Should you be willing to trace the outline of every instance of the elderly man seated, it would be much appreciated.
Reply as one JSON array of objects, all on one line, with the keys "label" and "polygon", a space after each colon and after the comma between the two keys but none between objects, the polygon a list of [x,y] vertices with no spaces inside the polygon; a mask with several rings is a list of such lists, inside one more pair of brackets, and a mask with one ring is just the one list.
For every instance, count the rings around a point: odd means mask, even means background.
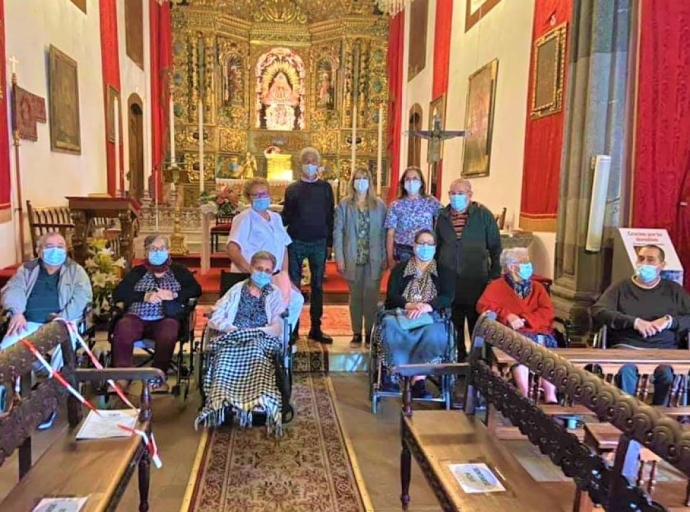
[{"label": "elderly man seated", "polygon": [[[675,349],[690,327],[690,296],[678,283],[660,278],[660,274],[665,265],[665,252],[657,245],[646,245],[638,251],[637,264],[634,276],[612,285],[606,290],[591,310],[595,323],[608,327],[607,338],[608,346],[645,349]],[[659,366],[654,373],[654,388],[653,405],[662,405],[666,402],[673,379],[672,369],[667,366]],[[626,365],[620,369],[618,377],[619,387],[628,394],[634,394],[638,378],[638,373],[635,365]]]},{"label": "elderly man seated", "polygon": [[[552,327],[554,319],[554,306],[548,293],[541,283],[532,280],[533,267],[526,248],[512,248],[502,251],[500,261],[503,271],[503,278],[492,281],[484,291],[477,304],[477,310],[480,314],[490,310],[496,313],[498,321],[508,326],[535,342],[548,348],[555,348],[557,344]],[[517,386],[524,396],[528,396],[528,368],[522,365],[516,365],[513,369],[513,375]],[[557,403],[555,386],[543,378],[540,384],[544,392],[544,402],[549,403]]]},{"label": "elderly man seated", "polygon": [[[3,288],[1,294],[2,308],[9,313],[10,317],[8,330],[0,345],[0,349],[7,349],[19,340],[36,331],[44,324],[57,317],[75,321],[81,318],[87,305],[92,299],[92,290],[90,281],[85,269],[67,256],[67,243],[60,233],[50,233],[40,238],[37,245],[39,258],[22,264],[14,275]],[[53,364],[57,367],[61,366],[62,359],[60,354],[57,350],[53,357]]]},{"label": "elderly man seated", "polygon": [[245,183],[244,194],[251,206],[236,216],[233,221],[228,243],[228,250],[232,272],[250,275],[252,270],[249,262],[258,251],[266,251],[275,256],[276,262],[271,281],[281,290],[284,306],[288,311],[288,321],[291,326],[296,327],[304,302],[302,294],[290,281],[288,273],[288,247],[292,242],[279,214],[269,210],[270,203],[269,184],[265,178],[252,178]]}]

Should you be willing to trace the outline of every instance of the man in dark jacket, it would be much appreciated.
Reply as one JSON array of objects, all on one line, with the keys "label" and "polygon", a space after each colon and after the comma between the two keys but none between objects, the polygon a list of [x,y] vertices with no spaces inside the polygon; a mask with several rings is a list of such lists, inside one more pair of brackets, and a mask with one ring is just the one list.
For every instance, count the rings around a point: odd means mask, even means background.
[{"label": "man in dark jacket", "polygon": [[477,301],[490,281],[499,277],[501,273],[500,256],[502,249],[499,229],[493,213],[481,204],[472,201],[472,191],[470,182],[465,179],[459,179],[452,182],[449,190],[450,204],[440,211],[436,224],[438,260],[441,266],[453,270],[455,277],[455,299],[453,305],[453,321],[457,332],[458,346],[458,360],[464,360],[468,356],[464,340],[464,329],[466,320],[471,334],[478,319],[476,308]]}]

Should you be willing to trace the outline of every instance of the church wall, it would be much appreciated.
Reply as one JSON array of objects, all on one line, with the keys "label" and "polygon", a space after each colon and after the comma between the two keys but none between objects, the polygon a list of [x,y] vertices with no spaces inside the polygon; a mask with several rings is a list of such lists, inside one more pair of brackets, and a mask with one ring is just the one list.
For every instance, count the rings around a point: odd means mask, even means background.
[{"label": "church wall", "polygon": [[[5,0],[6,30],[6,50],[8,57],[14,56],[19,62],[17,68],[18,82],[20,86],[46,100],[48,123],[37,123],[38,138],[36,142],[22,140],[20,149],[22,192],[23,201],[30,200],[37,206],[66,205],[65,196],[86,194],[106,191],[106,157],[103,136],[105,125],[98,0],[87,0],[87,15],[69,1],[21,0]],[[47,53],[51,44],[78,62],[81,155],[51,151],[49,122],[50,110],[48,90]],[[0,244],[0,267],[15,264],[14,244]],[[11,240],[17,236],[12,222],[0,225],[0,239]]]},{"label": "church wall", "polygon": [[[498,59],[498,77],[496,90],[490,173],[489,177],[472,178],[475,199],[497,213],[507,207],[506,226],[518,229],[521,194],[527,100],[533,17],[535,0],[523,0],[519,2],[503,0],[466,33],[465,26],[466,0],[458,0],[453,5],[453,24],[451,37],[450,78],[446,104],[446,130],[464,129],[468,81],[470,75],[494,59]],[[433,63],[433,25],[429,26],[427,41],[431,59],[427,61],[427,69],[409,84],[406,101],[408,108],[415,103],[422,105],[424,112],[424,127],[428,126],[428,112],[431,99],[431,78]],[[530,248],[537,273],[552,278],[555,255],[555,233],[535,233],[535,239]],[[444,143],[443,186],[440,199],[447,204],[447,186],[461,175],[463,152],[463,139],[452,139]],[[435,16],[434,2],[430,2],[429,23],[433,23]],[[422,142],[422,162],[425,162],[427,144]],[[427,87],[418,86],[416,81],[425,78]],[[407,145],[405,140],[402,156],[406,159]]]}]

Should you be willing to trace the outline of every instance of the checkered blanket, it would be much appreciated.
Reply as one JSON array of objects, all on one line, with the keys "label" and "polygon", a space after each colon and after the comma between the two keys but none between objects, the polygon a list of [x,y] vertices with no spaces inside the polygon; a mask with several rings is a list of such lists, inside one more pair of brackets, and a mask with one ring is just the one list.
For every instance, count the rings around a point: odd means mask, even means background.
[{"label": "checkered blanket", "polygon": [[281,393],[277,385],[275,359],[280,350],[281,342],[279,338],[268,335],[260,329],[241,329],[231,333],[225,333],[214,331],[209,332],[211,340],[209,347],[208,365],[203,384],[206,391],[206,401],[194,424],[197,428],[201,425],[209,427],[218,426],[224,423],[226,413],[230,410],[237,416],[240,426],[252,426],[252,413],[261,412],[266,414],[268,430],[278,437],[282,436],[282,400]]}]

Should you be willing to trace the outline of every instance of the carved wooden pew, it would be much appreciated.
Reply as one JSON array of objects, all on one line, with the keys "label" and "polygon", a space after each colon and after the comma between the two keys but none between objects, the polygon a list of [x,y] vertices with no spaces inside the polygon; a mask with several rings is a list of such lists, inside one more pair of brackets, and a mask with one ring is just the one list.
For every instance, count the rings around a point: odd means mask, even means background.
[{"label": "carved wooden pew", "polygon": [[[139,436],[113,439],[76,441],[75,437],[82,417],[81,405],[71,396],[67,396],[66,403],[69,428],[57,437],[39,460],[32,466],[32,433],[52,412],[57,412],[65,400],[66,391],[53,379],[46,379],[31,389],[31,373],[35,358],[21,342],[0,353],[0,384],[14,390],[18,377],[22,383],[20,396],[14,393],[8,400],[9,410],[0,414],[0,465],[17,449],[19,462],[19,482],[0,504],[0,510],[17,511],[32,510],[43,497],[78,496],[89,496],[84,512],[115,510],[120,499],[135,469],[139,471],[140,512],[148,511],[150,463],[149,454]],[[96,370],[75,368],[75,355],[64,323],[52,322],[28,338],[41,354],[46,354],[58,346],[62,347],[65,365],[60,373],[77,389],[80,382],[98,382],[110,379],[139,380],[143,382],[139,417],[136,428],[150,433],[152,417],[149,381],[164,377],[160,370],[149,368]]]},{"label": "carved wooden pew", "polygon": [[[534,481],[485,425],[474,416],[478,394],[510,420],[575,483],[577,490],[573,506],[576,511],[591,510],[594,502],[611,511],[633,510],[658,511],[666,509],[633,484],[640,443],[686,475],[690,475],[690,431],[685,431],[679,423],[634,398],[624,394],[612,385],[483,315],[474,332],[475,337],[466,397],[465,411],[411,411],[410,380],[415,375],[439,375],[461,373],[467,365],[412,365],[395,368],[403,378],[403,395],[401,474],[403,509],[409,502],[409,490],[411,455],[415,456],[445,511],[472,510],[495,511],[547,511],[563,509],[563,492],[573,492],[566,482],[555,501],[545,490],[548,485]],[[608,421],[622,432],[613,468],[599,455],[594,453],[552,417],[548,416],[532,401],[522,395],[479,355],[488,344],[494,346],[556,385],[558,390],[590,410],[603,421]],[[464,494],[448,468],[449,463],[486,463],[505,486],[506,491],[484,494]]]},{"label": "carved wooden pew", "polygon": [[71,238],[74,231],[74,225],[72,221],[70,212],[68,207],[64,206],[58,207],[34,207],[28,199],[26,202],[29,227],[34,257],[38,257],[37,250],[37,243],[39,238],[48,233],[59,232],[65,239],[71,249]]}]

